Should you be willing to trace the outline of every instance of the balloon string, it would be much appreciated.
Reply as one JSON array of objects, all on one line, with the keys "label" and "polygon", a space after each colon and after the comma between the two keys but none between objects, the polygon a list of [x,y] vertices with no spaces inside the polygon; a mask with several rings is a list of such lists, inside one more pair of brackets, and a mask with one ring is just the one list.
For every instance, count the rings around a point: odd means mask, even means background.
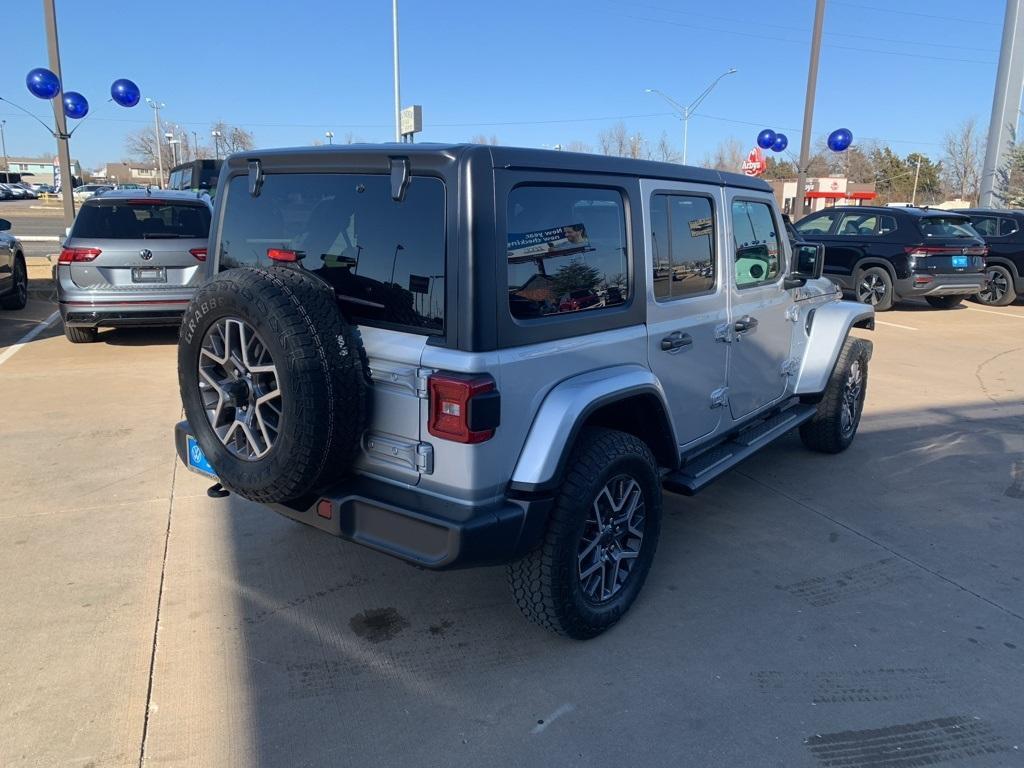
[{"label": "balloon string", "polygon": [[0,100],[14,107],[39,122],[54,138],[58,138],[58,133],[35,115],[22,107],[0,96]]}]

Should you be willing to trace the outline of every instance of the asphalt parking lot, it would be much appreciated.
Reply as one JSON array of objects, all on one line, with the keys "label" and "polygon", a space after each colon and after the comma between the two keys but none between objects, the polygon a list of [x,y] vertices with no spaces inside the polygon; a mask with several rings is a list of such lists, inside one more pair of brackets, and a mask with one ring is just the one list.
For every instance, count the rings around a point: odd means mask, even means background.
[{"label": "asphalt parking lot", "polygon": [[[0,314],[0,639],[0,766],[25,766],[621,765],[630,766],[1024,766],[1024,305],[939,311],[908,305],[879,317],[864,420],[853,448],[838,457],[814,455],[790,435],[692,499],[668,495],[662,538],[648,585],[626,620],[604,636],[584,644],[554,637],[521,619],[498,568],[438,574],[425,572],[298,525],[239,499],[209,499],[206,481],[177,465],[170,432],[180,415],[173,330],[107,331],[96,345],[71,345],[47,319],[55,308],[41,277],[25,312]],[[18,348],[14,343],[34,328],[38,335]]]}]

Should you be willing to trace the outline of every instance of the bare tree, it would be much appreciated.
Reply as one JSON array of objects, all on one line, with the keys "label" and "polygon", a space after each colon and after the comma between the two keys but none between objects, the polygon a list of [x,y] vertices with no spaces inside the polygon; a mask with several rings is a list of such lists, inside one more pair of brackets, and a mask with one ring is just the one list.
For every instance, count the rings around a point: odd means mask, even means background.
[{"label": "bare tree", "polygon": [[961,123],[955,130],[946,133],[944,140],[943,174],[949,193],[958,195],[961,199],[974,200],[977,196],[979,190],[984,150],[984,142],[978,130],[975,119],[972,117]]},{"label": "bare tree", "polygon": [[680,162],[680,156],[675,150],[670,143],[666,132],[663,131],[654,150],[653,155],[654,159],[666,162]]},{"label": "bare tree", "polygon": [[730,137],[719,142],[712,155],[706,155],[702,164],[706,167],[733,172],[739,172],[743,162],[747,159],[748,152],[742,142],[734,137]]},{"label": "bare tree", "polygon": [[489,137],[483,134],[477,134],[470,139],[470,143],[485,145],[497,145],[499,142],[497,136],[493,134]]},{"label": "bare tree", "polygon": [[158,151],[164,168],[169,169],[174,165],[171,146],[162,138],[158,147],[155,140],[154,128],[142,128],[128,134],[125,139],[125,149],[129,156],[136,162],[157,168]]},{"label": "bare tree", "polygon": [[600,133],[598,137],[600,150],[601,154],[622,157],[628,156],[629,152],[629,138],[627,128],[623,122],[618,122],[610,128]]},{"label": "bare tree", "polygon": [[564,151],[584,153],[593,153],[593,148],[590,144],[577,140],[573,140],[562,146]]},{"label": "bare tree", "polygon": [[211,126],[211,132],[220,131],[219,142],[222,154],[229,154],[235,152],[250,150],[255,147],[255,141],[252,133],[241,127],[229,125],[223,121],[218,121]]}]

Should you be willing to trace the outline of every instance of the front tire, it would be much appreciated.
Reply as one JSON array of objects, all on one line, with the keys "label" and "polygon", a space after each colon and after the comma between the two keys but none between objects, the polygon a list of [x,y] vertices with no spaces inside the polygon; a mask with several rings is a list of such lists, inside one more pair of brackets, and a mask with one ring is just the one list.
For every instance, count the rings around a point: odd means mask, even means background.
[{"label": "front tire", "polygon": [[881,267],[869,267],[861,273],[856,283],[856,297],[859,302],[871,305],[878,312],[891,310],[895,299],[893,281],[888,271]]},{"label": "front tire", "polygon": [[925,297],[928,304],[934,308],[939,309],[954,309],[962,304],[964,297],[960,295],[951,295],[949,296],[929,296]]},{"label": "front tire", "polygon": [[26,306],[28,297],[28,281],[26,265],[22,258],[16,257],[13,268],[13,287],[11,292],[0,300],[0,307],[6,310],[18,310],[22,309]]},{"label": "front tire", "polygon": [[999,265],[989,265],[986,270],[987,283],[985,289],[973,296],[974,300],[984,305],[1001,307],[1011,305],[1017,298],[1012,274],[1006,267]]},{"label": "front tire", "polygon": [[814,417],[800,426],[799,432],[802,441],[807,448],[818,452],[834,454],[846,450],[853,441],[859,426],[867,389],[868,367],[871,351],[870,342],[861,339],[847,338]]},{"label": "front tire", "polygon": [[546,533],[537,547],[523,559],[508,565],[508,579],[515,600],[526,617],[544,628],[579,640],[597,636],[616,623],[636,600],[649,571],[660,533],[662,498],[657,464],[648,446],[634,435],[606,429],[590,428],[582,433],[570,459],[564,483],[556,499]]}]

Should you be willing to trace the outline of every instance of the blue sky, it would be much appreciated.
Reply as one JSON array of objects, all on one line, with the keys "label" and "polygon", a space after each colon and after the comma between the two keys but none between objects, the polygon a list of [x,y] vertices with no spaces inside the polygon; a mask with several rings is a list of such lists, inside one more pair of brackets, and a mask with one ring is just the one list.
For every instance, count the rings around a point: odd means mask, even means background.
[{"label": "blue sky", "polygon": [[[502,144],[538,146],[581,140],[594,145],[599,132],[620,120],[654,140],[664,131],[680,146],[680,122],[645,87],[658,88],[686,103],[730,65],[740,72],[722,81],[690,123],[689,161],[697,162],[721,140],[733,136],[751,145],[760,126],[786,131],[792,150],[799,144],[813,1],[691,0],[518,0],[513,3],[403,0],[401,8],[402,103],[424,105],[424,141],[463,141],[478,133],[497,136]],[[393,133],[390,2],[386,0],[178,0],[173,4],[135,0],[56,1],[66,87],[88,97],[92,114],[72,140],[72,152],[88,169],[125,158],[124,135],[153,122],[145,103],[127,111],[108,102],[110,82],[119,76],[134,79],[145,94],[167,103],[163,118],[204,135],[218,118],[250,129],[260,147],[310,144],[327,130],[369,141],[389,141]],[[837,127],[850,127],[856,139],[884,138],[900,153],[919,151],[939,158],[943,133],[971,116],[987,131],[1005,5],[1003,0],[829,0],[814,122],[815,136]],[[47,64],[41,2],[29,0],[4,3],[5,64],[0,73],[0,94],[52,122],[50,106],[32,97],[23,85],[27,70]],[[53,152],[53,141],[38,124],[0,102],[10,156]]]}]

